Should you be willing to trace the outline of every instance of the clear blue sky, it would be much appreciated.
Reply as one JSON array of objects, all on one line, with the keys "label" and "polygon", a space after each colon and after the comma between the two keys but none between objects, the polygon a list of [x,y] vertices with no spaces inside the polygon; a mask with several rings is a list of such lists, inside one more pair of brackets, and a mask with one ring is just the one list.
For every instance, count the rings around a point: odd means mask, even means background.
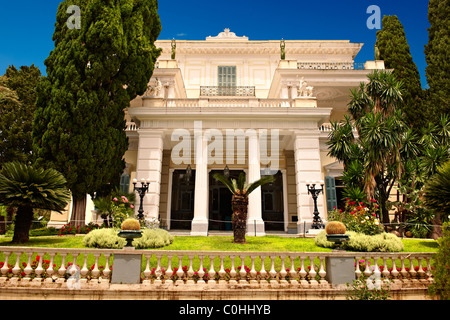
[{"label": "clear blue sky", "polygon": [[[417,65],[422,79],[422,86],[426,86],[424,46],[428,43],[428,31],[429,23],[427,18],[428,0],[287,0],[281,1],[269,0],[229,0],[225,1],[209,0],[159,0],[159,12],[162,24],[160,39],[170,39],[203,40],[208,36],[215,36],[228,27],[239,36],[246,36],[253,40],[277,40],[283,38],[287,40],[347,40],[366,44],[356,58],[356,63],[374,59],[374,45],[376,38],[376,30],[367,29],[366,22],[370,15],[365,12],[370,5],[380,6],[381,15],[397,15],[404,26],[414,61]],[[40,1],[32,0],[12,1],[2,0],[0,11],[0,29],[2,33],[0,48],[0,74],[4,74],[8,65],[18,66],[36,64],[45,75],[44,61],[53,48],[52,36],[57,8],[61,0],[50,0]]]}]

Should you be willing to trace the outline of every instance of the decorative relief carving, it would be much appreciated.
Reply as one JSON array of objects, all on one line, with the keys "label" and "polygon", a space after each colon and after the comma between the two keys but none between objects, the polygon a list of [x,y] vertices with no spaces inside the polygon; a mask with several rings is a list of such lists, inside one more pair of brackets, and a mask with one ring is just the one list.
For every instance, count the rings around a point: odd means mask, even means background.
[{"label": "decorative relief carving", "polygon": [[305,81],[303,77],[300,80],[298,95],[300,97],[312,97],[313,95],[313,91],[314,87],[310,86],[309,87],[306,81]]},{"label": "decorative relief carving", "polygon": [[224,31],[224,32],[219,33],[218,36],[214,37],[209,36],[209,37],[206,38],[207,41],[216,40],[229,40],[244,41],[248,41],[249,39],[249,38],[244,36],[242,37],[238,37],[234,32],[230,32],[230,29],[228,28],[227,27]]},{"label": "decorative relief carving", "polygon": [[163,86],[161,82],[157,77],[155,80],[150,82],[144,95],[144,96],[158,98],[162,97]]}]

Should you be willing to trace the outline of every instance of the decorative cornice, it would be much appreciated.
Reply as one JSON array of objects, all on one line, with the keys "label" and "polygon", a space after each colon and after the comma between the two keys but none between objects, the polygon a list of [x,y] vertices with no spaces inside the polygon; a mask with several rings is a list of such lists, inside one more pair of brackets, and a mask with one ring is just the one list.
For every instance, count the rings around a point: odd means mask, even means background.
[{"label": "decorative cornice", "polygon": [[[232,41],[228,40],[217,40],[215,37],[214,40],[202,41],[197,41],[177,40],[177,54],[280,54],[280,41],[273,40],[267,41],[245,41],[238,39]],[[348,55],[354,57],[358,54],[363,44],[359,43],[351,43],[347,41],[285,41],[286,45],[286,55]],[[172,50],[171,45],[171,41],[165,40],[158,40],[155,45],[162,49],[162,55],[166,54],[170,55]]]}]

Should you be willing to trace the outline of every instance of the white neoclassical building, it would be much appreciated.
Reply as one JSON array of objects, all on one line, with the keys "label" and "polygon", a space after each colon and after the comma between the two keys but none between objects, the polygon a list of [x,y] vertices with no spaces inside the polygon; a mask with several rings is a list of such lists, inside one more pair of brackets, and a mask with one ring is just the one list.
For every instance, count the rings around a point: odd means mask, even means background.
[{"label": "white neoclassical building", "polygon": [[324,193],[319,196],[318,207],[322,219],[326,221],[326,212],[339,204],[339,179],[343,168],[334,158],[329,158],[326,143],[330,128],[329,121],[342,119],[346,112],[351,89],[366,81],[371,69],[384,69],[384,61],[370,61],[358,65],[354,61],[363,44],[346,41],[307,41],[295,40],[252,41],[226,29],[217,36],[200,41],[176,40],[159,40],[155,45],[163,49],[146,93],[133,101],[127,110],[129,149],[126,154],[127,170],[123,176],[122,188],[132,191],[134,179],[150,179],[149,191],[144,200],[145,216],[159,218],[168,230],[187,230],[193,235],[207,235],[210,230],[231,230],[231,193],[211,176],[216,172],[225,173],[235,178],[244,171],[250,183],[267,174],[277,175],[276,181],[259,189],[250,195],[249,204],[248,231],[250,235],[263,235],[271,231],[299,233],[310,228],[313,218],[314,203],[306,185],[313,182],[325,184]]},{"label": "white neoclassical building", "polygon": [[[363,64],[353,63],[363,44],[346,41],[316,41],[286,40],[252,41],[226,29],[217,36],[200,41],[175,40],[160,40],[155,44],[162,50],[146,93],[132,101],[126,112],[129,148],[125,155],[127,167],[122,177],[121,188],[133,193],[133,180],[150,179],[149,191],[144,200],[145,216],[159,218],[163,226],[171,230],[187,230],[193,235],[206,235],[213,230],[231,230],[231,193],[211,176],[216,172],[225,173],[237,178],[244,171],[248,181],[252,182],[267,174],[276,175],[276,181],[258,189],[249,196],[248,234],[260,236],[272,231],[301,234],[309,229],[313,220],[314,201],[307,191],[307,184],[324,182],[324,192],[318,197],[318,207],[321,217],[325,222],[327,211],[338,205],[341,197],[340,178],[343,168],[340,163],[329,157],[326,142],[331,128],[329,122],[343,119],[350,97],[350,90],[359,86],[373,69],[384,69],[384,61],[369,61]],[[69,215],[53,215],[50,225],[59,226],[71,219]],[[92,203],[88,201],[86,223],[92,221]]]}]

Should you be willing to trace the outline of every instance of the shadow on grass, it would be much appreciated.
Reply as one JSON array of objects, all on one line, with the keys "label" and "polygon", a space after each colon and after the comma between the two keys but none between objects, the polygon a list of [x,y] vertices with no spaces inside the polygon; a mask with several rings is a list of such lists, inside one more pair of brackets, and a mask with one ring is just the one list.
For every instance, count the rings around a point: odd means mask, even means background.
[{"label": "shadow on grass", "polygon": [[0,246],[4,246],[27,247],[47,247],[58,248],[62,247],[67,248],[79,248],[82,243],[79,239],[75,239],[78,237],[72,237],[69,239],[66,237],[31,237],[27,243],[13,243],[11,238],[0,238]]},{"label": "shadow on grass", "polygon": [[438,242],[436,241],[421,241],[418,243],[422,246],[432,248],[438,248],[439,246]]}]

